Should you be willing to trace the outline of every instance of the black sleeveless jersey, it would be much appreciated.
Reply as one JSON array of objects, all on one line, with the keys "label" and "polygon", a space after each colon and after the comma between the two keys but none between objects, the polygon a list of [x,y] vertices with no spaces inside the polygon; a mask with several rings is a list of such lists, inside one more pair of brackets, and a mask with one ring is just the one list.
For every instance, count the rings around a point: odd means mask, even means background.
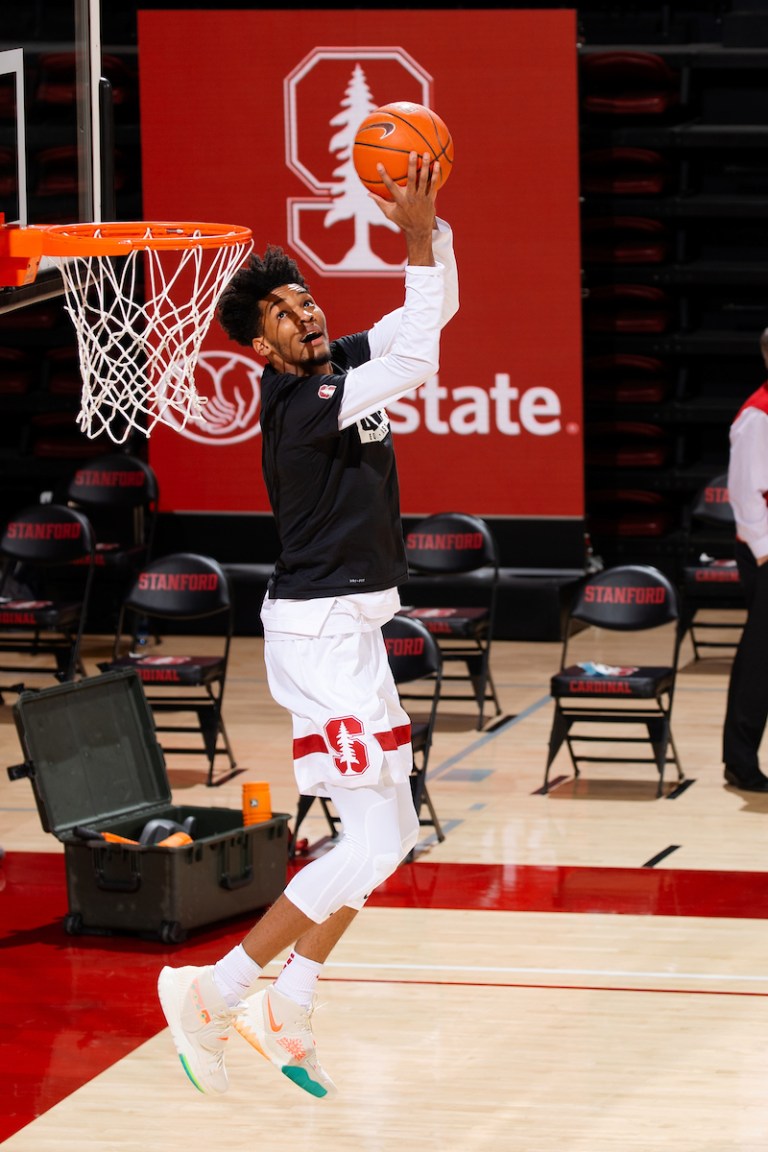
[{"label": "black sleeveless jersey", "polygon": [[269,586],[270,598],[306,599],[385,590],[406,582],[407,570],[399,506],[399,490],[391,432],[385,411],[378,411],[340,432],[337,419],[349,369],[371,360],[367,332],[341,338],[331,343],[332,374],[303,377],[277,372],[268,365],[262,373],[261,420],[263,473],[280,540],[280,553]]}]

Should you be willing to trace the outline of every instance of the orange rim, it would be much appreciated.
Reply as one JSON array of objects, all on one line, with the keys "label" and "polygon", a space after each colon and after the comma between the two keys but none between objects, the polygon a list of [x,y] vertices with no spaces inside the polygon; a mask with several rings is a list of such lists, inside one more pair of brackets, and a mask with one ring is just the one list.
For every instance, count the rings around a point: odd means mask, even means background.
[{"label": "orange rim", "polygon": [[246,227],[225,224],[190,222],[123,221],[81,224],[51,225],[37,229],[42,235],[42,255],[55,257],[124,255],[133,250],[181,250],[192,247],[217,248],[248,243],[252,238],[252,231]]}]

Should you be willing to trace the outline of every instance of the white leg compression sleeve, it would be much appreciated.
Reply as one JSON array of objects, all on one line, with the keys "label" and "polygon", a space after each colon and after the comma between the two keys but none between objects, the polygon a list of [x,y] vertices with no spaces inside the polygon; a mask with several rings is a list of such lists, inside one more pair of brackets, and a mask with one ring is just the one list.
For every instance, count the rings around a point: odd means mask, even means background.
[{"label": "white leg compression sleeve", "polygon": [[362,908],[369,894],[391,874],[416,843],[419,829],[418,819],[413,805],[410,782],[406,781],[395,785],[356,788],[328,787],[329,797],[342,821],[343,835],[334,848],[299,871],[286,887],[285,895],[296,907],[316,923],[321,923],[341,907]]}]

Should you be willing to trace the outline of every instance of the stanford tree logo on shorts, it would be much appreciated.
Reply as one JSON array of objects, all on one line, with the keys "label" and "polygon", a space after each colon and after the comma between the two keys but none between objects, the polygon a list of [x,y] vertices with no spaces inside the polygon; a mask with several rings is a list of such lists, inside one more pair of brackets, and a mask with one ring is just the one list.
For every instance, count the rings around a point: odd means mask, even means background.
[{"label": "stanford tree logo on shorts", "polygon": [[347,716],[330,720],[325,727],[325,735],[330,747],[334,752],[334,763],[341,775],[361,774],[368,768],[369,763],[366,745],[362,737],[364,730],[362,723],[354,716]]}]

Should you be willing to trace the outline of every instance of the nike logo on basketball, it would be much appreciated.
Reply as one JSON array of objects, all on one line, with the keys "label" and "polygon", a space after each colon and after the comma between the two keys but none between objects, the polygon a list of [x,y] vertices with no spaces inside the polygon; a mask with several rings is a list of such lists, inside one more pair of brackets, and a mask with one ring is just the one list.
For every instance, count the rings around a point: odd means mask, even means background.
[{"label": "nike logo on basketball", "polygon": [[383,121],[371,123],[367,126],[371,131],[376,130],[381,130],[381,139],[385,139],[395,131],[395,123],[391,120],[387,120]]}]

